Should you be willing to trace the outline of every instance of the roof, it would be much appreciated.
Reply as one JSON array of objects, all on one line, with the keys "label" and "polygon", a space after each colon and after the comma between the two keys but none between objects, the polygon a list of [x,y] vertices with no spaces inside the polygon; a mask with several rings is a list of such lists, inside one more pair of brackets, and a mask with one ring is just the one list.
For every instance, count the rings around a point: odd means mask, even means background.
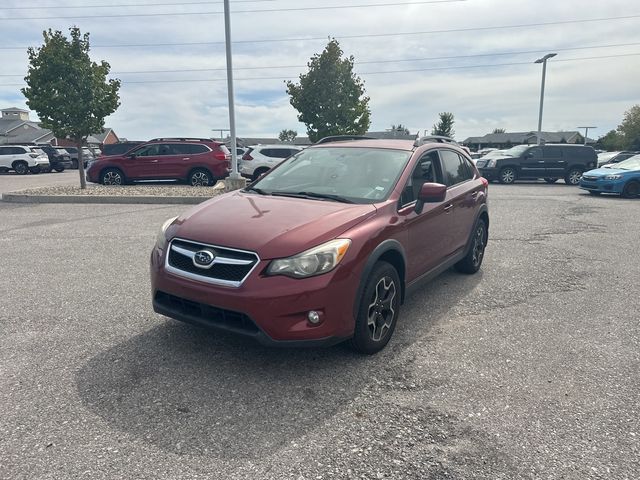
[{"label": "roof", "polygon": [[12,112],[29,113],[29,111],[27,110],[16,107],[10,107],[0,110],[3,112]]},{"label": "roof", "polygon": [[37,141],[43,142],[43,138],[47,142],[54,137],[50,130],[41,129],[37,130],[29,129],[30,130],[23,131],[16,135],[0,136],[0,143],[9,143],[13,144],[20,143],[34,143]]},{"label": "roof", "polygon": [[366,136],[375,138],[380,139],[391,139],[414,140],[417,138],[417,134],[407,134],[402,131],[394,130],[388,130],[390,131],[372,132],[368,132],[363,135]]},{"label": "roof", "polygon": [[112,131],[112,129],[108,127],[105,127],[102,132],[90,135],[99,143],[103,143],[106,138]]},{"label": "roof", "polygon": [[[477,143],[482,144],[522,144],[537,139],[537,131],[530,131],[528,132],[516,132],[492,133],[479,137],[469,137],[462,143],[467,144],[473,144]],[[579,131],[561,131],[557,132],[541,132],[541,138],[547,143],[554,143],[571,142],[581,135]],[[593,139],[587,139],[589,143],[593,143]]]},{"label": "roof", "polygon": [[317,145],[317,148],[330,147],[350,147],[373,148],[383,148],[410,151],[414,149],[414,140],[384,139],[364,139],[362,140],[354,140],[330,142]]}]

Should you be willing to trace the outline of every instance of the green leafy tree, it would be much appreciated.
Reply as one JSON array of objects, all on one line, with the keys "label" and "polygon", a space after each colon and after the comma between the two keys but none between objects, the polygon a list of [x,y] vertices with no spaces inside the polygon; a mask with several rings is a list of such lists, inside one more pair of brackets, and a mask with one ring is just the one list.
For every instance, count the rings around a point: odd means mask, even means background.
[{"label": "green leafy tree", "polygon": [[101,131],[104,127],[104,119],[118,108],[120,80],[106,78],[110,70],[110,65],[104,61],[97,63],[92,61],[89,56],[89,33],[82,35],[78,27],[71,27],[69,40],[61,31],[43,31],[44,43],[40,48],[28,48],[29,68],[25,79],[27,86],[21,90],[27,99],[27,105],[37,113],[43,127],[50,129],[57,138],[68,138],[77,146],[79,154],[78,162],[81,189],[87,188],[83,167],[82,148],[88,136]]},{"label": "green leafy tree", "polygon": [[453,138],[455,132],[453,128],[454,122],[454,117],[453,113],[447,112],[443,112],[439,114],[439,121],[433,127],[432,131],[432,135],[440,135],[449,137]]},{"label": "green leafy tree", "polygon": [[293,130],[289,129],[284,129],[280,132],[278,137],[280,141],[287,142],[293,142],[297,136],[297,132]]},{"label": "green leafy tree", "polygon": [[321,54],[314,55],[308,63],[308,73],[299,75],[299,83],[288,81],[286,83],[291,105],[299,112],[297,119],[306,125],[309,138],[314,142],[326,136],[335,135],[360,135],[366,132],[370,124],[369,97],[365,96],[364,82],[353,73],[354,56],[343,58],[343,52],[337,40],[331,39]]},{"label": "green leafy tree", "polygon": [[507,131],[503,128],[495,128],[492,133],[495,134],[507,133],[505,132]]},{"label": "green leafy tree", "polygon": [[600,148],[609,151],[615,151],[623,149],[623,142],[624,140],[620,134],[615,130],[611,130],[606,134],[598,139],[596,143],[596,148]]},{"label": "green leafy tree", "polygon": [[392,124],[391,129],[391,131],[406,135],[410,135],[410,132],[408,128],[401,124],[396,125]]},{"label": "green leafy tree", "polygon": [[617,129],[618,133],[622,138],[622,146],[624,149],[635,150],[640,150],[640,105],[635,105],[626,111],[622,122]]}]

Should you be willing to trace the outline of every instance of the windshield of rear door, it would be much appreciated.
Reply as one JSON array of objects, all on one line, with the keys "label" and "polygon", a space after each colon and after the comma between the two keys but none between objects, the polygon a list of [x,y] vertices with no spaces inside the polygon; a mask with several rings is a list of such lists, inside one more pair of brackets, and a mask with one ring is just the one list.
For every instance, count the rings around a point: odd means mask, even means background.
[{"label": "windshield of rear door", "polygon": [[311,147],[289,158],[264,177],[251,186],[264,194],[285,195],[290,194],[295,195],[303,192],[315,195],[337,196],[354,203],[374,203],[385,200],[392,190],[411,156],[411,151],[375,148],[345,147]]}]

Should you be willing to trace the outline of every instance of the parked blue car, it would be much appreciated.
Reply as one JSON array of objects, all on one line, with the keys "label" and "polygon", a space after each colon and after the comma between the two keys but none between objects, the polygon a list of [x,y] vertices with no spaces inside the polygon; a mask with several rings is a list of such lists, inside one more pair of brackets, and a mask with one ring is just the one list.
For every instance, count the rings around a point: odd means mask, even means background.
[{"label": "parked blue car", "polygon": [[632,198],[640,195],[640,155],[636,155],[619,163],[608,165],[605,167],[592,170],[586,172],[582,175],[579,186],[594,195],[598,195],[602,193],[614,193],[626,198]]}]

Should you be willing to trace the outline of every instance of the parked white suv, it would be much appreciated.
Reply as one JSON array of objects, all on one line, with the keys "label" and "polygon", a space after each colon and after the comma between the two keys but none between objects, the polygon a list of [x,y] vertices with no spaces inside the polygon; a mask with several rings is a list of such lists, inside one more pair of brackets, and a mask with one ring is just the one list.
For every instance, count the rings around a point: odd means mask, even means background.
[{"label": "parked white suv", "polygon": [[29,172],[38,173],[43,169],[49,168],[49,160],[47,155],[41,150],[36,147],[13,145],[0,146],[0,171],[14,170],[18,174],[23,175]]},{"label": "parked white suv", "polygon": [[276,144],[272,145],[258,145],[250,146],[242,157],[239,168],[241,175],[252,179],[256,179],[261,175],[277,165],[287,158],[301,151],[304,147],[282,144]]}]

